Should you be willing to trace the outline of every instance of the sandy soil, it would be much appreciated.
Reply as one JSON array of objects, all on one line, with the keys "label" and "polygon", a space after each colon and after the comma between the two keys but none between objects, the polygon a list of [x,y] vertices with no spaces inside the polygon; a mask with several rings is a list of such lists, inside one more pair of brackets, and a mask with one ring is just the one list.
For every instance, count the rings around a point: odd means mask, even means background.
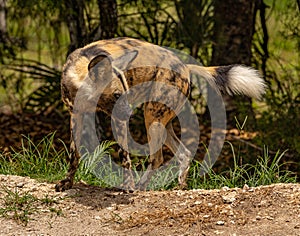
[{"label": "sandy soil", "polygon": [[13,214],[9,213],[0,217],[0,235],[279,235],[300,235],[300,184],[280,184],[250,188],[246,186],[242,189],[230,189],[225,187],[220,190],[191,190],[155,191],[126,193],[119,191],[87,186],[82,183],[75,184],[74,188],[63,193],[55,193],[54,184],[44,183],[25,177],[0,175],[0,210],[7,209],[7,203],[8,193],[17,193],[21,196],[32,195],[39,199],[33,202],[31,208],[35,209],[26,225],[13,219]]}]

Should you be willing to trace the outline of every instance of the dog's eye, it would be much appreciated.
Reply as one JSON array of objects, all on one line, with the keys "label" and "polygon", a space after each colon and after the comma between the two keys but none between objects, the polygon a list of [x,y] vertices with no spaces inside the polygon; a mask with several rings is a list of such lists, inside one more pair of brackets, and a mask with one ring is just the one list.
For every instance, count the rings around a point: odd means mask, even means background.
[{"label": "dog's eye", "polygon": [[114,93],[114,97],[115,99],[119,99],[120,98],[122,94],[120,93]]}]

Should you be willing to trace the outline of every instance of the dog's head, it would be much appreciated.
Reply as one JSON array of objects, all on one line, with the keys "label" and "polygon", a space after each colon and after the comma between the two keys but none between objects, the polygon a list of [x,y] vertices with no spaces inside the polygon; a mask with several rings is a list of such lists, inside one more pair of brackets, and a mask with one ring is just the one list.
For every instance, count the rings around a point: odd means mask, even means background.
[{"label": "dog's head", "polygon": [[[120,56],[116,57],[104,52],[95,56],[88,62],[86,57],[74,56],[69,58],[65,66],[63,74],[62,87],[63,100],[68,106],[81,111],[95,111],[96,109],[101,110],[111,115],[111,113],[117,100],[125,93],[128,87],[123,71],[127,70],[127,69],[130,64],[137,56],[137,51],[126,51]],[[117,106],[121,113],[127,113],[131,112],[129,105],[123,101],[121,106]]]},{"label": "dog's head", "polygon": [[[90,85],[90,93],[88,99],[92,101],[97,101],[97,106],[106,113],[111,114],[112,111],[116,102],[129,88],[125,77],[123,72],[127,69],[129,64],[134,60],[137,55],[136,51],[125,52],[122,56],[120,56],[114,59],[109,55],[103,54],[98,55],[91,60],[88,66],[88,74]],[[131,111],[128,104],[122,96],[122,106],[118,106],[119,112],[122,113]]]}]

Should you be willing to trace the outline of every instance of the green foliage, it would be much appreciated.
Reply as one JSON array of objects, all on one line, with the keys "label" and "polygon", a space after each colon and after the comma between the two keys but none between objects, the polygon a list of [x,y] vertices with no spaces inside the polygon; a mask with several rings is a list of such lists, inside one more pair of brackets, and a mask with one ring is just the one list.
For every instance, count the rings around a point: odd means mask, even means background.
[{"label": "green foliage", "polygon": [[3,216],[7,218],[11,218],[20,223],[22,223],[26,226],[30,218],[30,215],[36,212],[37,208],[33,205],[37,200],[37,198],[32,195],[28,193],[23,194],[21,195],[17,190],[13,191],[10,190],[4,187],[0,191],[3,191],[7,194],[4,198],[4,207],[0,209],[0,216]]},{"label": "green foliage", "polygon": [[4,104],[9,104],[14,112],[34,110],[40,112],[53,107],[60,101],[59,90],[60,72],[55,68],[60,68],[65,58],[68,43],[67,35],[63,26],[62,18],[59,14],[61,3],[56,1],[29,1],[13,0],[11,1],[6,1],[6,17],[7,33],[4,41],[0,39],[0,87],[1,97],[0,106]]},{"label": "green foliage", "polygon": [[[194,160],[189,171],[188,186],[190,189],[201,188],[207,189],[216,188],[220,188],[224,186],[233,187],[241,187],[247,184],[250,186],[257,186],[275,183],[294,182],[297,180],[290,171],[284,169],[285,164],[279,164],[285,153],[278,151],[274,157],[270,156],[267,148],[264,148],[263,156],[259,156],[255,164],[248,164],[238,165],[239,161],[234,152],[233,146],[230,142],[234,159],[234,167],[221,173],[215,173],[212,168],[207,168],[204,163]],[[52,182],[63,178],[68,167],[64,161],[68,152],[64,150],[57,151],[53,146],[54,134],[50,134],[35,145],[29,138],[23,138],[22,143],[22,150],[11,153],[8,161],[4,155],[0,153],[0,173],[24,176],[35,178]],[[85,181],[89,184],[104,187],[121,186],[123,173],[121,168],[115,168],[115,164],[109,154],[113,151],[112,147],[116,142],[107,141],[100,144],[93,153],[86,153],[81,160],[79,169],[76,175],[76,179]],[[177,186],[177,180],[178,170],[177,166],[167,165],[162,171],[158,171],[152,178],[148,189],[171,189]],[[133,171],[139,180],[141,172],[138,172],[134,164]],[[206,175],[201,175],[203,169],[206,170]],[[142,170],[146,170],[144,161]]]},{"label": "green foliage", "polygon": [[[271,157],[268,152],[268,150],[265,146],[263,156],[259,156],[255,164],[250,164],[238,165],[239,160],[236,157],[233,148],[234,162],[234,168],[225,171],[221,173],[217,173],[210,169],[203,167],[203,164],[195,160],[192,165],[190,171],[189,186],[191,189],[195,189],[199,188],[204,189],[211,189],[220,188],[226,186],[231,188],[236,187],[242,187],[246,184],[249,186],[254,187],[262,185],[268,185],[276,183],[296,183],[296,178],[293,173],[289,171],[284,169],[284,164],[279,164],[285,152],[280,153],[279,150],[274,157]],[[199,175],[201,169],[205,168],[207,171],[206,175],[202,176]]]},{"label": "green foliage", "polygon": [[116,143],[115,142],[109,141],[105,141],[100,144],[94,151],[93,153],[85,152],[81,159],[79,169],[76,175],[76,179],[81,179],[90,184],[105,187],[111,187],[106,183],[111,183],[112,186],[119,186],[121,183],[121,179],[122,173],[121,173],[113,167],[113,163],[110,155],[113,150],[112,146]]},{"label": "green foliage", "polygon": [[183,0],[179,1],[175,1],[176,14],[179,20],[177,20],[176,37],[177,44],[176,47],[180,49],[184,48],[188,48],[190,55],[196,59],[200,58],[199,59],[202,64],[208,65],[211,58],[214,20],[213,17],[213,1],[209,0],[197,1],[188,1]]},{"label": "green foliage", "polygon": [[300,152],[300,125],[299,121],[300,107],[300,83],[299,79],[300,75],[300,53],[300,29],[299,27],[300,17],[296,1],[266,1],[270,7],[265,20],[269,30],[264,32],[259,27],[256,31],[254,44],[257,46],[254,56],[257,64],[262,66],[265,78],[269,85],[265,99],[265,105],[261,114],[261,119],[258,120],[258,129],[261,130],[261,137],[259,141],[260,145],[267,144],[270,149],[288,149],[289,159],[295,161],[299,158]]},{"label": "green foliage", "polygon": [[50,198],[48,195],[43,198],[38,198],[29,193],[30,192],[20,193],[17,189],[11,190],[4,186],[0,186],[0,190],[6,195],[3,198],[4,202],[4,206],[0,208],[0,216],[14,220],[18,223],[23,224],[25,227],[31,219],[32,221],[31,215],[40,211],[39,205],[41,204],[45,207],[49,208],[50,212],[54,212],[58,215],[61,215],[62,213],[61,209],[57,209],[53,207],[53,204],[58,202],[54,198]]},{"label": "green foliage", "polygon": [[172,34],[176,28],[176,20],[173,13],[174,9],[174,5],[173,1],[168,0],[160,1],[141,1],[143,0],[131,1],[124,0],[120,2],[122,7],[119,8],[119,13],[120,17],[119,24],[120,25],[118,34],[122,36],[129,36],[139,38],[160,45],[170,46],[173,42],[172,41]]},{"label": "green foliage", "polygon": [[[280,153],[279,150],[273,157],[269,155],[268,147],[264,147],[263,155],[257,158],[256,163],[239,165],[239,159],[235,154],[234,149],[231,143],[229,143],[232,149],[234,160],[234,167],[227,170],[221,173],[214,172],[213,169],[206,167],[204,163],[194,160],[189,171],[188,184],[188,189],[195,189],[199,188],[204,189],[209,189],[220,188],[225,186],[233,188],[234,187],[242,187],[246,184],[252,187],[263,185],[268,185],[276,183],[292,183],[296,182],[296,178],[293,173],[285,169],[286,164],[281,164],[281,161],[285,153],[285,152]],[[104,187],[109,187],[108,183],[114,186],[120,186],[122,179],[122,173],[116,171],[112,164],[111,158],[108,154],[112,151],[111,147],[114,143],[108,142],[104,142],[96,148],[94,153],[85,155],[82,160],[78,175],[77,174],[78,179],[82,179],[88,183]],[[168,165],[161,171],[159,171],[152,177],[148,187],[150,189],[171,189],[177,186],[177,180],[178,170],[177,166]],[[135,174],[140,178],[139,173],[134,169]],[[202,176],[203,170],[206,170],[206,174]],[[146,166],[143,166],[142,170],[145,170]],[[108,160],[104,157],[109,157]]]},{"label": "green foliage", "polygon": [[16,58],[28,59],[35,60],[58,66],[64,61],[66,50],[69,41],[67,32],[64,26],[65,19],[61,13],[63,4],[61,1],[33,1],[13,0],[9,0],[6,5],[7,19],[7,29],[10,40],[16,41],[15,47]]},{"label": "green foliage", "polygon": [[[83,180],[89,184],[103,187],[120,186],[122,183],[123,176],[124,174],[123,169],[120,164],[116,163],[112,160],[111,153],[115,150],[111,147],[117,143],[110,141],[104,141],[91,153],[87,152],[82,156],[78,172],[77,171],[76,178],[78,180]],[[156,189],[161,188],[168,189],[175,186],[177,182],[173,181],[176,174],[176,167],[168,166],[163,170],[157,172],[152,178],[149,185],[149,189]],[[146,170],[147,157],[146,159],[137,161],[133,160],[132,164],[133,168],[133,174],[139,179],[141,178],[141,174]],[[163,183],[167,183],[167,185],[163,187]],[[141,170],[139,171],[137,170],[137,166]]]},{"label": "green foliage", "polygon": [[31,60],[15,60],[5,67],[5,71],[12,71],[15,73],[19,73],[19,79],[15,80],[20,83],[25,82],[25,80],[34,82],[36,84],[40,84],[35,88],[33,88],[33,91],[26,95],[25,101],[22,101],[21,108],[22,106],[23,111],[30,112],[38,114],[45,112],[47,109],[52,108],[61,109],[62,105],[61,97],[60,92],[60,81],[61,73],[57,70],[39,62]]},{"label": "green foliage", "polygon": [[63,178],[66,172],[67,168],[67,164],[65,163],[66,157],[68,154],[67,149],[62,150],[58,150],[54,145],[54,141],[55,133],[51,133],[45,137],[40,141],[36,144],[31,141],[29,137],[23,137],[21,141],[21,150],[14,150],[10,153],[5,155],[0,153],[0,173],[14,175],[27,176],[38,179],[50,181],[59,180]]}]

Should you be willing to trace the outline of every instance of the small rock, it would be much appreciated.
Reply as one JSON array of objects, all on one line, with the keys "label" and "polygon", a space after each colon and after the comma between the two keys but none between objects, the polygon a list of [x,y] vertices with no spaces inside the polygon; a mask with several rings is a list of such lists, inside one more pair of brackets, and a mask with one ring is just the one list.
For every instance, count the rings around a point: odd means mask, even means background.
[{"label": "small rock", "polygon": [[228,210],[226,209],[222,209],[220,212],[220,214],[224,214],[228,213]]},{"label": "small rock", "polygon": [[223,186],[225,187],[222,187],[222,191],[227,191],[231,189],[227,186]]},{"label": "small rock", "polygon": [[246,183],[243,187],[244,192],[245,191],[248,191],[250,188]]},{"label": "small rock", "polygon": [[226,223],[223,221],[218,221],[217,220],[216,225],[224,225]]},{"label": "small rock", "polygon": [[21,188],[23,188],[25,184],[24,182],[19,182],[21,183],[17,183],[16,186],[16,187]]},{"label": "small rock", "polygon": [[1,176],[0,181],[3,182],[8,180],[7,176]]},{"label": "small rock", "polygon": [[224,196],[222,196],[222,198],[224,203],[232,203],[236,200],[235,196],[236,198],[236,192],[232,192]]},{"label": "small rock", "polygon": [[33,187],[29,190],[33,192],[40,190],[38,187]]},{"label": "small rock", "polygon": [[215,232],[214,230],[214,234],[217,235],[221,235],[225,232],[223,231],[216,230]]}]

